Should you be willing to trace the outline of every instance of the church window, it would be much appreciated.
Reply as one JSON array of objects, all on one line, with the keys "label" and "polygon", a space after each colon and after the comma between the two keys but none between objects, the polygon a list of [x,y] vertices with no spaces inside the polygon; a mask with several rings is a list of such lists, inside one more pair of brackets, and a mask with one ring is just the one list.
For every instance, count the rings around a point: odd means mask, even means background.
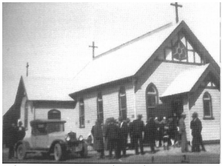
[{"label": "church window", "polygon": [[148,118],[151,115],[153,115],[156,105],[157,107],[158,101],[158,92],[154,84],[152,83],[150,84],[149,84],[146,90],[146,97],[147,113]]},{"label": "church window", "polygon": [[125,88],[123,87],[121,87],[119,91],[119,116],[123,118],[125,121],[127,117],[127,108],[126,99],[126,95]]},{"label": "church window", "polygon": [[103,111],[103,103],[102,94],[100,93],[98,93],[97,98],[97,119],[101,121],[99,122],[103,122],[104,118]]},{"label": "church window", "polygon": [[60,121],[61,117],[61,112],[59,110],[53,109],[49,111],[48,114],[48,119],[59,119]]},{"label": "church window", "polygon": [[85,126],[85,116],[84,103],[83,99],[80,99],[79,102],[79,126],[80,128],[84,128]]},{"label": "church window", "polygon": [[212,102],[211,95],[207,92],[205,92],[203,96],[203,104],[204,114],[204,118],[212,118],[213,117],[212,112]]},{"label": "church window", "polygon": [[[158,60],[168,61],[178,63],[184,63],[199,64],[203,64],[205,63],[202,57],[198,54],[189,41],[182,33],[180,33],[169,42],[171,43],[167,45],[164,50],[164,55],[165,56],[159,55]],[[164,60],[163,58],[164,57]]]}]

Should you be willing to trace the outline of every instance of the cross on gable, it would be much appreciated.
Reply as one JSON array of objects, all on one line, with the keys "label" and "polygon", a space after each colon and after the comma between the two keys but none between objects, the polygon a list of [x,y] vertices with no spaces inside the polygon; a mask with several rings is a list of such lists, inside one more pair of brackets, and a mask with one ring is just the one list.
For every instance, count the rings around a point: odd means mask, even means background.
[{"label": "cross on gable", "polygon": [[92,54],[94,60],[94,56],[95,48],[99,48],[93,44],[95,43],[93,42],[92,41],[92,46],[88,46],[91,47],[92,47]]},{"label": "cross on gable", "polygon": [[171,3],[170,5],[175,6],[176,18],[176,23],[180,22],[179,21],[178,11],[178,7],[181,7],[182,9],[182,5],[179,5],[176,1],[175,3]]}]

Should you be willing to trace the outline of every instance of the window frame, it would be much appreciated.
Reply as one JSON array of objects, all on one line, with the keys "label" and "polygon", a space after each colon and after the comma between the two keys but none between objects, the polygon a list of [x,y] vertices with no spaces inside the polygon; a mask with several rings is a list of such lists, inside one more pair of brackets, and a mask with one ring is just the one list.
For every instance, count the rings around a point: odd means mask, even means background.
[{"label": "window frame", "polygon": [[84,101],[82,97],[79,101],[79,128],[85,128],[85,114]]},{"label": "window frame", "polygon": [[[119,100],[119,117],[122,117],[124,121],[125,120],[127,119],[127,102],[126,91],[124,86],[121,86],[119,90],[118,98]],[[125,108],[121,107],[124,105],[125,105]],[[121,102],[125,102],[124,104]]]},{"label": "window frame", "polygon": [[[61,111],[60,111],[56,109],[52,109],[48,111],[48,115],[48,119],[56,119],[61,120]],[[55,111],[59,114],[59,118],[51,118],[49,115],[53,115],[53,112]]]},{"label": "window frame", "polygon": [[[156,87],[153,83],[150,83],[147,87],[145,92],[146,102],[147,120],[149,116],[153,114],[149,111],[156,108],[159,103],[159,95],[158,91]],[[148,100],[149,96],[153,96],[151,97],[155,96],[155,104],[153,105],[149,105]],[[149,91],[147,91],[151,88],[153,88],[155,92],[155,93],[152,92],[148,93]]]},{"label": "window frame", "polygon": [[[202,97],[203,103],[203,119],[207,120],[211,120],[214,119],[213,114],[212,99],[212,98],[209,92],[205,92],[203,95],[203,99]],[[206,110],[205,103],[206,101],[210,102],[208,103],[209,109],[208,107],[210,115],[206,115],[205,112],[206,114],[205,108]]]},{"label": "window frame", "polygon": [[104,122],[104,118],[103,105],[103,101],[102,94],[100,91],[97,95],[97,119],[101,121],[102,122]]}]

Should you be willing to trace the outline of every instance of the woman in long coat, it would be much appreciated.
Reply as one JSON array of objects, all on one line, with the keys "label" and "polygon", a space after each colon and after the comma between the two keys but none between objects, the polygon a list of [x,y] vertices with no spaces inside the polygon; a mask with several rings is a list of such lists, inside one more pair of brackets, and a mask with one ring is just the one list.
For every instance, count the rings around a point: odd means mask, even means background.
[{"label": "woman in long coat", "polygon": [[99,154],[100,152],[100,154],[99,158],[103,158],[104,156],[104,147],[103,136],[103,132],[102,128],[101,123],[97,120],[95,124],[92,128],[91,132],[93,136],[94,140],[94,145],[93,143],[94,150],[96,150]]}]

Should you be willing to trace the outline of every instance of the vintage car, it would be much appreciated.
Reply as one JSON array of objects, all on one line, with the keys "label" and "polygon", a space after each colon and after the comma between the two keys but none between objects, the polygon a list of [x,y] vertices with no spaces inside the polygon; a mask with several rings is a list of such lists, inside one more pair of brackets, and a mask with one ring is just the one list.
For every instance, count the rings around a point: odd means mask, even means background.
[{"label": "vintage car", "polygon": [[70,153],[78,153],[83,157],[87,156],[88,152],[87,145],[86,141],[84,140],[82,136],[81,135],[77,141],[76,134],[77,133],[71,132],[67,134],[64,131],[64,125],[66,121],[60,120],[34,120],[30,122],[32,129],[31,135],[30,137],[26,137],[22,140],[17,143],[15,147],[16,153],[17,158],[21,160],[25,158],[27,153],[34,153],[39,152],[45,157],[50,155],[53,154],[56,161],[64,160]]}]

